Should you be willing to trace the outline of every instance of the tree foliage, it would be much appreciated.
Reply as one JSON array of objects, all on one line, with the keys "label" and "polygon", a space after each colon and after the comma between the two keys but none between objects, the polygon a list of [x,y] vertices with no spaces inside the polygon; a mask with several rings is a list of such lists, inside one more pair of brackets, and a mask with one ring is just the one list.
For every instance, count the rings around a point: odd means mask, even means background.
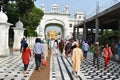
[{"label": "tree foliage", "polygon": [[31,29],[35,30],[39,23],[41,18],[42,18],[43,14],[43,12],[39,9],[35,7],[33,8],[32,9],[27,15],[28,16],[23,17],[23,21],[25,22],[26,28],[28,25]]},{"label": "tree foliage", "polygon": [[[22,18],[22,22],[23,20],[26,26],[27,33],[31,33],[26,36],[37,36],[35,31],[32,31],[36,29],[39,23],[41,18],[42,18],[43,14],[43,13],[44,12],[39,9],[35,7],[34,7],[31,12],[29,12],[27,16]],[[38,14],[39,14],[39,15],[38,16]]]},{"label": "tree foliage", "polygon": [[99,42],[102,44],[106,44],[107,43],[111,45],[112,42],[116,43],[116,41],[117,43],[120,38],[120,31],[119,30],[113,31],[109,31],[107,30],[103,32],[104,33],[100,35],[99,38]]},{"label": "tree foliage", "polygon": [[24,16],[28,14],[26,13],[29,13],[35,5],[34,4],[33,0],[16,0],[16,5],[18,5],[17,8],[21,16]]},{"label": "tree foliage", "polygon": [[8,22],[13,23],[11,24],[15,24],[18,20],[20,15],[17,9],[16,8],[16,4],[12,3],[10,4],[8,4],[6,9],[7,13],[6,13],[8,17]]},{"label": "tree foliage", "polygon": [[36,28],[39,24],[41,17],[42,19],[43,14],[44,14],[42,10],[36,7],[35,8],[34,1],[37,1],[35,0],[14,0],[17,2],[15,3],[6,3],[6,9],[8,17],[8,22],[13,23],[11,24],[15,24],[19,19],[20,16],[20,19],[23,23],[24,24],[24,28],[26,28],[25,32],[25,36],[37,36],[37,33],[35,31]]}]

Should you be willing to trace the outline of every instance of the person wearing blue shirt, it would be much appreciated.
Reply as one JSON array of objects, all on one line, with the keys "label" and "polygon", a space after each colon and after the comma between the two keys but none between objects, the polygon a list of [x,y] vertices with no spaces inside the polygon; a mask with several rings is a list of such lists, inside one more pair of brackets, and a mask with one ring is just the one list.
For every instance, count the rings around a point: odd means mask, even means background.
[{"label": "person wearing blue shirt", "polygon": [[87,54],[89,47],[88,43],[85,41],[85,43],[83,45],[83,54],[84,58],[87,58]]},{"label": "person wearing blue shirt", "polygon": [[33,49],[33,53],[35,56],[35,58],[36,70],[39,70],[40,72],[41,59],[42,54],[43,56],[43,47],[41,43],[41,40],[38,38],[37,38],[34,45]]},{"label": "person wearing blue shirt", "polygon": [[22,49],[26,43],[26,41],[24,37],[21,41],[20,53],[21,51],[22,53]]}]

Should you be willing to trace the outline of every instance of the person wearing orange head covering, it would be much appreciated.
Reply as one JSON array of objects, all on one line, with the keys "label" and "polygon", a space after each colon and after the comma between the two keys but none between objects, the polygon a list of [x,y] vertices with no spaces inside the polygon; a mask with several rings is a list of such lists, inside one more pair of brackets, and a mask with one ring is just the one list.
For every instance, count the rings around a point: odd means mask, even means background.
[{"label": "person wearing orange head covering", "polygon": [[80,68],[81,62],[83,59],[83,53],[81,49],[80,50],[79,45],[80,44],[76,43],[76,48],[73,49],[72,60],[72,69],[73,69],[72,73],[75,74],[75,72],[77,72],[77,76],[81,75],[80,74]]}]

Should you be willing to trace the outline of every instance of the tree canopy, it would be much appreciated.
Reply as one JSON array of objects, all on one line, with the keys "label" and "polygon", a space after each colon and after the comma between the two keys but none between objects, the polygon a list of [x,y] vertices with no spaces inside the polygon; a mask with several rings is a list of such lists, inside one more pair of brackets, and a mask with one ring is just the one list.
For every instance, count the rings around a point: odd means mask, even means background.
[{"label": "tree canopy", "polygon": [[[106,44],[107,43],[111,45],[112,42],[117,43],[120,38],[120,31],[119,30],[113,31],[114,30],[111,31],[107,30],[103,32],[99,37],[99,42],[102,44]],[[117,34],[117,35],[116,36],[116,34]]]},{"label": "tree canopy", "polygon": [[9,3],[8,1],[10,0],[7,0],[7,2],[7,3],[2,2],[6,5],[6,9],[5,9],[7,13],[6,13],[8,16],[8,22],[13,23],[11,24],[15,24],[19,19],[20,16],[20,19],[23,23],[24,24],[24,28],[26,28],[25,32],[25,36],[37,36],[37,33],[35,31],[36,27],[38,26],[41,19],[44,14],[42,10],[36,7],[35,8],[34,1],[37,1],[35,0],[15,0],[15,2],[13,3]]}]

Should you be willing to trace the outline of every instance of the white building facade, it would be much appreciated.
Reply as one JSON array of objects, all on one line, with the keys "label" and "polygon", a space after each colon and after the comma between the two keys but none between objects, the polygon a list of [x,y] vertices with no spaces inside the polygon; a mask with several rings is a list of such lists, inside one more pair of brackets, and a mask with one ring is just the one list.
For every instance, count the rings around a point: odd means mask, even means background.
[{"label": "white building facade", "polygon": [[0,56],[7,56],[11,53],[10,52],[8,45],[8,41],[9,33],[8,35],[9,32],[9,28],[11,24],[12,26],[12,24],[7,22],[8,20],[8,19],[7,15],[3,12],[3,8],[1,6],[0,17]]},{"label": "white building facade", "polygon": [[42,3],[41,9],[44,11],[44,15],[41,21],[36,30],[38,34],[41,39],[45,39],[45,31],[48,26],[55,26],[53,25],[60,27],[62,32],[62,38],[66,39],[71,38],[73,33],[73,29],[74,25],[78,25],[76,24],[83,22],[84,18],[84,12],[78,12],[75,14],[75,18],[70,18],[69,7],[67,6],[66,5],[63,12],[60,12],[59,10],[59,6],[57,4],[53,4],[51,7],[51,12],[47,12],[45,11],[45,7]]},{"label": "white building facade", "polygon": [[14,33],[14,39],[13,50],[20,50],[21,44],[21,40],[24,36],[24,32],[25,28],[23,28],[23,24],[20,20],[19,18],[19,21],[14,25],[17,27],[13,27]]}]

